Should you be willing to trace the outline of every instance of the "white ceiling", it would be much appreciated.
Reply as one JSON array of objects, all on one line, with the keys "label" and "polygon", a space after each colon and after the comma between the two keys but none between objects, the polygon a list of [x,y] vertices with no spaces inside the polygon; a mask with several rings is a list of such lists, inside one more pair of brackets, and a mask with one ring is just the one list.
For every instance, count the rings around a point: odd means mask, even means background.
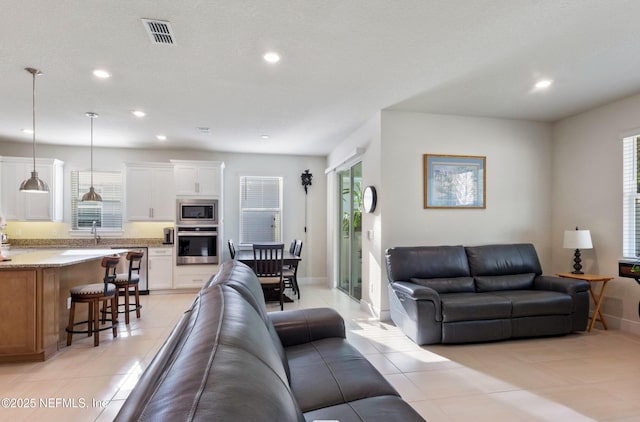
[{"label": "white ceiling", "polygon": [[[324,155],[365,120],[382,109],[553,121],[640,91],[640,0],[243,0],[134,0],[0,0],[0,139],[32,142],[20,129],[31,127],[31,75],[22,69],[33,66],[45,73],[36,80],[37,143],[89,145],[90,121],[83,113],[91,110],[101,116],[95,122],[95,145],[120,147],[191,148],[222,151]],[[146,18],[170,21],[177,43],[172,46],[152,45],[140,19]],[[541,76],[555,80],[548,91],[532,91],[532,84]],[[283,59],[275,65],[264,62],[261,55],[271,50],[279,52]],[[99,80],[90,72],[101,67],[113,73],[111,79]],[[143,109],[148,115],[141,120],[130,115],[133,109]],[[165,142],[154,138],[159,132],[169,137]],[[199,133],[197,127],[210,127],[210,134]]]}]

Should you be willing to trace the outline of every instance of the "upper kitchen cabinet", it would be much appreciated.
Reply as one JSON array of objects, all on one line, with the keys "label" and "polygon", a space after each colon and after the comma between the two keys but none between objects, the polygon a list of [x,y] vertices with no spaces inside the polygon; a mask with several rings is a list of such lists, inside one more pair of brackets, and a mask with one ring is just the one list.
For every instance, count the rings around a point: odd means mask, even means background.
[{"label": "upper kitchen cabinet", "polygon": [[224,166],[224,162],[206,161],[198,161],[170,160],[175,165],[174,169],[176,188],[176,195],[185,196],[202,196],[220,198],[222,193],[222,178]]},{"label": "upper kitchen cabinet", "polygon": [[176,205],[173,165],[164,163],[136,163],[134,164],[126,164],[126,203],[125,203],[127,221],[174,221]]},{"label": "upper kitchen cabinet", "polygon": [[46,182],[50,189],[49,193],[40,193],[20,192],[19,188],[21,183],[30,177],[33,170],[33,158],[13,157],[0,157],[0,208],[6,220],[33,221],[63,221],[63,173],[64,163],[56,159],[36,159],[36,169],[39,178]]}]

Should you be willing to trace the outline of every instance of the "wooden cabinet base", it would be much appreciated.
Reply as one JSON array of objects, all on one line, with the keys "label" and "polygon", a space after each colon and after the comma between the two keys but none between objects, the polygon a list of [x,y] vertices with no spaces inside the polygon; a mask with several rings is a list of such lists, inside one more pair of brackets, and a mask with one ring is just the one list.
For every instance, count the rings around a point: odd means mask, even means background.
[{"label": "wooden cabinet base", "polygon": [[42,361],[56,353],[58,349],[57,330],[57,305],[56,300],[59,289],[59,279],[57,270],[46,269],[7,270],[0,272],[0,279],[3,292],[0,296],[0,362],[31,361]]},{"label": "wooden cabinet base", "polygon": [[44,361],[54,355],[59,349],[61,341],[66,339],[65,327],[68,320],[68,311],[66,307],[66,299],[72,286],[86,283],[92,280],[99,280],[101,276],[100,260],[62,267],[13,269],[0,270],[0,285],[2,289],[0,296],[0,362]]}]

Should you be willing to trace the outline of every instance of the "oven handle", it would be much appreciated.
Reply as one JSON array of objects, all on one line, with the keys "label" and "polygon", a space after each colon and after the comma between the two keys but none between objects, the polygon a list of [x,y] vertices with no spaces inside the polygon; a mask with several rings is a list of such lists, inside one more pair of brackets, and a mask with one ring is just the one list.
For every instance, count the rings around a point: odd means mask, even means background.
[{"label": "oven handle", "polygon": [[188,232],[178,232],[178,236],[199,236],[203,237],[205,236],[209,237],[212,236],[216,236],[219,234],[216,232],[210,232],[194,231],[190,231]]}]

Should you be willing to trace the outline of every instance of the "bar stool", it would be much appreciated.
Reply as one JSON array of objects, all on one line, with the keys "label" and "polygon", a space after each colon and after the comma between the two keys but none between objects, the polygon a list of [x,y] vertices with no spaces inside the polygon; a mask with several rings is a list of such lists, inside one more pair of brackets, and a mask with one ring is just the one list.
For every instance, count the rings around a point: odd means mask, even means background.
[{"label": "bar stool", "polygon": [[[129,324],[130,320],[129,313],[135,311],[138,319],[140,318],[140,311],[141,307],[139,295],[139,287],[141,263],[143,256],[143,252],[139,251],[129,251],[125,257],[129,262],[129,269],[127,273],[117,273],[115,278],[112,283],[115,285],[118,292],[116,300],[117,313],[125,313],[125,323]],[[135,303],[130,305],[130,289],[134,288]],[[103,302],[103,307],[102,311],[103,315],[107,314],[110,307],[106,302]],[[124,304],[119,304],[119,299],[122,294],[124,297]],[[125,310],[120,310],[121,307]]]},{"label": "bar stool", "polygon": [[[116,268],[120,260],[120,256],[109,256],[103,258],[101,264],[105,271],[105,275],[102,283],[95,283],[76,286],[70,289],[71,303],[69,318],[69,323],[66,329],[67,335],[67,346],[70,346],[72,342],[72,335],[76,333],[87,333],[90,337],[93,333],[94,339],[94,346],[99,346],[99,332],[108,329],[113,329],[113,337],[117,337],[117,316],[115,304],[117,303],[117,290],[113,282],[116,276]],[[107,302],[110,301],[112,305],[111,319],[106,319],[103,314],[102,323],[108,321],[112,323],[108,326],[99,329],[100,321],[100,302]],[[76,303],[88,303],[88,314],[87,321],[75,322],[75,309]],[[74,326],[87,323],[87,330],[73,330]]]}]

